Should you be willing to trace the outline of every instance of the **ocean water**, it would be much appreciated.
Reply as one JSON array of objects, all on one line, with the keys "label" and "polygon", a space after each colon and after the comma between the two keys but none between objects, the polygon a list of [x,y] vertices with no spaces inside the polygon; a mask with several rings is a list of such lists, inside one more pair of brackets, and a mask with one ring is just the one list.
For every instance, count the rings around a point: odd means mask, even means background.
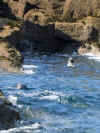
[{"label": "ocean water", "polygon": [[[6,96],[18,110],[21,116],[21,120],[16,122],[15,128],[7,130],[1,130],[0,133],[58,133],[100,133],[100,56],[94,56],[89,54],[85,56],[80,56],[74,55],[73,57],[75,60],[75,67],[71,68],[67,66],[68,55],[57,54],[51,55],[40,55],[36,54],[34,55],[30,55],[26,54],[23,66],[25,72],[18,74],[14,73],[10,73],[0,72],[0,87],[3,91]],[[29,88],[20,90],[16,87],[18,83],[24,84]]]}]

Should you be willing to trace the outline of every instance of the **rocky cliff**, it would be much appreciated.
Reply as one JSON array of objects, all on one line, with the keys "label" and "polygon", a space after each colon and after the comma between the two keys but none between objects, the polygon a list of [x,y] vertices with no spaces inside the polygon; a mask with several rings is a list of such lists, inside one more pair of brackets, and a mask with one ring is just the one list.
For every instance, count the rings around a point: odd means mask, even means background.
[{"label": "rocky cliff", "polygon": [[[55,52],[60,51],[66,49],[67,53],[68,52],[70,48],[71,53],[73,50],[77,50],[81,55],[83,52],[91,51],[93,47],[97,47],[97,51],[99,51],[100,43],[100,1],[98,0],[76,0],[63,0],[11,0],[2,0],[0,4],[0,12],[1,16],[0,21],[4,20],[3,23],[4,24],[0,23],[1,27],[0,34],[0,38],[6,39],[9,43],[10,43],[18,50],[22,51],[26,50],[37,51],[44,51]],[[5,29],[4,27],[9,27],[9,30]]]}]

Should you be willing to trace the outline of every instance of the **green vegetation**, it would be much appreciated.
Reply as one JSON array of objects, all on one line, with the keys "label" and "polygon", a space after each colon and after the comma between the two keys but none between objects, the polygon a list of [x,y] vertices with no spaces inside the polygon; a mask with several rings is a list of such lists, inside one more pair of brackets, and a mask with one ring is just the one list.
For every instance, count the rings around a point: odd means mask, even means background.
[{"label": "green vegetation", "polygon": [[19,28],[23,25],[23,21],[19,21],[9,20],[7,24],[12,28],[15,27],[19,27]]}]

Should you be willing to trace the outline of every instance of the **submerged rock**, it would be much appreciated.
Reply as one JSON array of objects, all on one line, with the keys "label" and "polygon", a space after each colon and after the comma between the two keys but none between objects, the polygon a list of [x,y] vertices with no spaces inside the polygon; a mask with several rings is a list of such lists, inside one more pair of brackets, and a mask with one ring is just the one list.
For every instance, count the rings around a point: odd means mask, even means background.
[{"label": "submerged rock", "polygon": [[14,127],[15,121],[20,119],[19,113],[14,109],[16,108],[12,106],[12,105],[3,94],[3,93],[0,89],[0,130],[5,129],[11,128]]}]

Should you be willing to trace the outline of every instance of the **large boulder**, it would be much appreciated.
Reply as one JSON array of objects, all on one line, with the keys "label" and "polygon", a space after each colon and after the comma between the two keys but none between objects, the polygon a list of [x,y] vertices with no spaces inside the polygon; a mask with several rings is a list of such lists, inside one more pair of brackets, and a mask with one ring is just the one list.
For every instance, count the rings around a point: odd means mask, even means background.
[{"label": "large boulder", "polygon": [[16,121],[20,119],[19,113],[15,110],[15,106],[14,108],[13,106],[6,98],[1,90],[0,91],[0,130],[4,129],[13,128],[15,124],[15,120]]},{"label": "large boulder", "polygon": [[100,17],[100,0],[77,0],[77,3],[76,0],[66,0],[66,1],[64,5],[64,9],[63,16],[66,21],[75,21],[81,19],[85,17],[90,16]]}]

